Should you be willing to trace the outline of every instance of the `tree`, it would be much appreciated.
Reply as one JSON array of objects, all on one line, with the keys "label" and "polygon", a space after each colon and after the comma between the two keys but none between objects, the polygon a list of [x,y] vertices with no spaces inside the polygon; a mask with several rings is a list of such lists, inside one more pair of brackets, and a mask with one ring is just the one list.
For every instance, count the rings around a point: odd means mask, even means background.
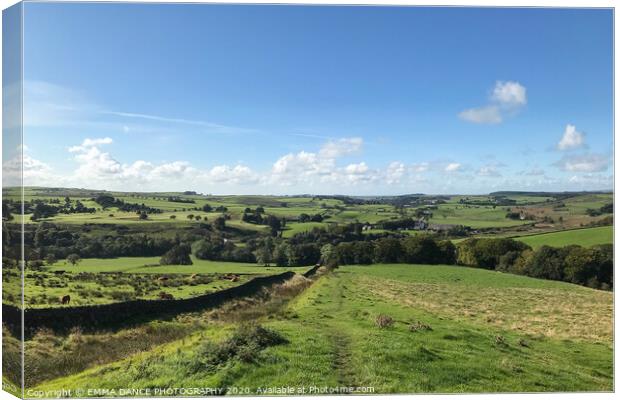
[{"label": "tree", "polygon": [[265,266],[269,266],[269,265],[272,261],[272,254],[270,250],[267,246],[263,246],[258,249],[257,249],[255,254],[256,256],[257,263],[262,264]]},{"label": "tree", "polygon": [[57,262],[57,261],[56,257],[54,253],[49,253],[45,258],[47,265],[52,265]]},{"label": "tree", "polygon": [[70,265],[75,266],[81,262],[81,259],[79,255],[74,253],[70,254],[69,254],[66,259],[67,263],[72,264]]},{"label": "tree", "polygon": [[176,220],[176,215],[170,215],[170,217],[169,218],[174,220],[175,218]]},{"label": "tree", "polygon": [[146,212],[142,211],[141,213],[140,211],[139,218],[141,220],[146,220],[148,218],[148,214]]},{"label": "tree", "polygon": [[226,220],[225,216],[221,215],[214,220],[213,224],[214,228],[221,231],[225,229],[226,221]]},{"label": "tree", "polygon": [[174,246],[161,257],[160,262],[161,265],[192,265],[193,263],[190,256],[191,252],[191,247],[185,244],[182,244]]},{"label": "tree", "polygon": [[213,208],[208,204],[205,204],[202,208],[203,211],[206,212],[211,212]]},{"label": "tree", "polygon": [[190,220],[193,220],[194,219],[194,215],[193,214],[189,214],[188,216],[187,214],[187,218]]},{"label": "tree", "polygon": [[281,228],[281,220],[278,218],[272,215],[268,215],[265,219],[264,217],[263,223],[267,225],[271,228],[271,232],[272,236],[276,236],[278,232]]},{"label": "tree", "polygon": [[198,221],[199,221],[203,218],[199,215],[197,215],[196,217],[195,215],[195,220]]},{"label": "tree", "polygon": [[375,262],[380,263],[386,263],[401,262],[403,253],[401,244],[399,240],[395,238],[383,238],[375,241]]},{"label": "tree", "polygon": [[336,254],[335,247],[334,245],[328,243],[321,247],[320,253],[321,255],[321,263],[331,268],[336,268],[338,265]]},{"label": "tree", "polygon": [[277,245],[274,250],[273,255],[273,261],[277,266],[282,267],[288,265],[288,254],[290,250],[290,244],[283,242]]},{"label": "tree", "polygon": [[49,205],[42,203],[37,203],[35,207],[32,215],[30,220],[36,221],[42,218],[52,217],[58,214],[58,208],[54,206]]}]

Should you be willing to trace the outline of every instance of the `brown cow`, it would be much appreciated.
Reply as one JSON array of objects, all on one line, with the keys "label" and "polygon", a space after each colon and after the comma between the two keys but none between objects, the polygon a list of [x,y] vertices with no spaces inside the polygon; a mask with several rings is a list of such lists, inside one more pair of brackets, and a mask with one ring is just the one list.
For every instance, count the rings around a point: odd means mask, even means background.
[{"label": "brown cow", "polygon": [[161,276],[163,277],[159,277],[158,280],[161,283],[168,281],[170,279],[166,276]]},{"label": "brown cow", "polygon": [[162,300],[174,300],[174,296],[172,294],[164,292],[160,292],[159,294],[159,298]]},{"label": "brown cow", "polygon": [[59,298],[60,303],[64,305],[67,304],[69,304],[71,299],[70,296],[71,295],[64,295]]}]

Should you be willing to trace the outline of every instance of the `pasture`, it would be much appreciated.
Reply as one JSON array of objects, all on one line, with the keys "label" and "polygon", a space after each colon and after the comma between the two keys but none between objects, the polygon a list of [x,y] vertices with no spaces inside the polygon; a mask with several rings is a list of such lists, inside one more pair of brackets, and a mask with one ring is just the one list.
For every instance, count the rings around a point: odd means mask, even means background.
[{"label": "pasture", "polygon": [[[240,285],[256,277],[294,271],[297,276],[251,298],[237,298],[214,309],[164,316],[162,320],[109,327],[96,332],[76,328],[68,333],[43,329],[26,340],[27,387],[36,389],[193,387],[248,388],[249,392],[227,394],[273,394],[262,389],[281,386],[354,387],[354,393],[412,393],[608,391],[613,388],[612,337],[613,293],[567,283],[459,266],[398,264],[343,265],[349,263],[430,260],[433,254],[448,264],[453,253],[443,240],[459,241],[471,237],[513,237],[532,246],[594,245],[613,242],[611,194],[586,193],[542,195],[522,193],[470,196],[439,196],[411,195],[392,197],[298,196],[217,196],[208,194],[107,192],[102,201],[101,192],[81,189],[25,188],[28,211],[43,216],[35,221],[25,214],[24,251],[29,255],[25,275],[25,307],[32,308],[106,304],[138,299],[186,299]],[[15,252],[3,270],[3,302],[16,305],[22,296]],[[19,243],[19,204],[7,202],[15,218],[6,224],[10,244]],[[18,360],[19,347],[5,331],[6,366]],[[326,265],[342,265],[309,279],[300,275],[319,260]],[[4,199],[18,200],[18,191],[8,189]],[[428,224],[448,225],[439,231],[423,228]],[[601,269],[609,267],[611,258],[600,258]],[[257,343],[248,332],[256,333],[265,340]],[[311,235],[297,235],[317,228],[326,228]],[[60,297],[70,295],[70,304],[61,304]]]},{"label": "pasture", "polygon": [[[308,267],[268,267],[247,263],[222,262],[203,260],[193,258],[193,265],[159,265],[159,257],[123,257],[114,259],[85,259],[76,265],[71,265],[64,261],[60,261],[50,266],[43,267],[41,271],[28,271],[24,278],[25,291],[24,296],[25,307],[62,307],[59,298],[68,294],[71,298],[70,306],[105,304],[140,299],[158,300],[161,292],[167,293],[178,299],[199,296],[241,284],[254,277],[278,274],[289,270],[301,272],[307,271]],[[4,293],[4,298],[7,303],[16,304],[20,294],[20,287],[8,284]]]},{"label": "pasture", "polygon": [[[63,388],[96,387],[102,388],[172,386],[178,387],[249,388],[249,394],[266,394],[260,388],[283,386],[373,387],[376,393],[422,393],[588,391],[608,391],[612,389],[613,366],[611,341],[613,294],[572,285],[461,267],[406,265],[344,266],[321,277],[298,295],[274,308],[272,303],[245,304],[246,315],[204,314],[212,322],[194,327],[185,336],[130,356],[90,367],[63,377],[38,383],[36,389],[45,390]],[[284,341],[257,349],[248,358],[233,356],[222,361],[205,358],[204,349],[216,349],[224,344],[249,318],[283,337]],[[230,315],[221,319],[213,315]]]},{"label": "pasture", "polygon": [[527,244],[533,248],[537,248],[544,245],[555,247],[561,247],[569,245],[579,245],[585,247],[602,244],[613,244],[613,226],[604,226],[602,227],[586,228],[569,230],[547,233],[517,237],[514,239]]}]

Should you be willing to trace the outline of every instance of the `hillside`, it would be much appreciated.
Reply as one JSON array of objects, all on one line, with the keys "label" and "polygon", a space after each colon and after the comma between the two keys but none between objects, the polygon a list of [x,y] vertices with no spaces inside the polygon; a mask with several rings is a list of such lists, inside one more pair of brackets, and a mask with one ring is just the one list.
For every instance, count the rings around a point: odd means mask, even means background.
[{"label": "hillside", "polygon": [[[274,313],[256,316],[258,321],[284,337],[288,343],[268,346],[247,359],[232,358],[214,365],[201,363],[200,349],[221,343],[242,323],[252,319],[249,313],[221,320],[211,318],[205,327],[184,338],[121,361],[103,365],[59,379],[41,383],[36,389],[78,388],[87,386],[106,388],[125,387],[137,383],[142,387],[165,386],[181,387],[244,388],[250,393],[281,386],[306,387],[371,386],[377,393],[436,392],[608,391],[612,389],[612,294],[573,285],[468,268],[447,266],[382,265],[343,267],[320,278],[301,294]],[[380,314],[394,319],[393,325],[381,328],[375,322]],[[358,393],[364,393],[369,388],[358,388]]]}]

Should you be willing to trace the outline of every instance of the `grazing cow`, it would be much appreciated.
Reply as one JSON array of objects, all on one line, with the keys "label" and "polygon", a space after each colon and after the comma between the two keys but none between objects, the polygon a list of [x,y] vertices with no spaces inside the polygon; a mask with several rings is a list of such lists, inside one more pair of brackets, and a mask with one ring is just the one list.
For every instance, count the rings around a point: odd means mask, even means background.
[{"label": "grazing cow", "polygon": [[162,300],[174,300],[174,296],[172,294],[164,292],[160,292],[159,294],[159,298]]},{"label": "grazing cow", "polygon": [[239,280],[239,276],[238,275],[234,275],[229,279],[233,282],[237,282]]},{"label": "grazing cow", "polygon": [[158,280],[161,283],[166,282],[170,279],[166,276],[161,276],[163,277],[159,277]]},{"label": "grazing cow", "polygon": [[191,275],[190,278],[191,279],[193,280],[197,278],[199,276],[195,273]]},{"label": "grazing cow", "polygon": [[64,305],[67,304],[69,304],[71,299],[70,296],[71,295],[64,295],[59,298],[60,303]]}]

